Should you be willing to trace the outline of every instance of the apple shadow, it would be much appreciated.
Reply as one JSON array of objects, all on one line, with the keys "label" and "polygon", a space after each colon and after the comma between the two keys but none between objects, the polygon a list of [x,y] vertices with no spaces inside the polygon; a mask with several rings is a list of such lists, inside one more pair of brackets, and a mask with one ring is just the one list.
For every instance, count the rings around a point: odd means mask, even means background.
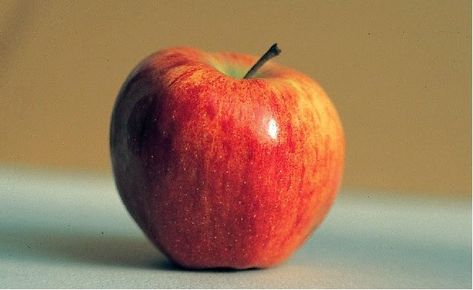
[{"label": "apple shadow", "polygon": [[178,269],[167,263],[167,258],[156,249],[152,245],[145,237],[133,236],[122,236],[114,234],[107,234],[106,232],[90,233],[74,233],[66,230],[56,229],[4,229],[0,228],[0,259],[21,260],[55,263],[71,263],[78,264],[83,263],[93,265],[102,265],[114,267],[126,267],[146,269],[165,270]]},{"label": "apple shadow", "polygon": [[260,270],[261,271],[266,269],[257,268],[239,269],[238,269],[226,267],[218,267],[214,268],[198,269],[186,268],[174,263],[168,259],[164,259],[159,261],[154,264],[158,269],[168,271],[177,271],[192,272],[215,273],[222,273],[245,272],[256,271]]},{"label": "apple shadow", "polygon": [[[140,269],[168,271],[201,272],[224,273],[242,271],[230,268],[192,269],[181,267],[168,259],[143,236],[122,236],[115,234],[109,234],[105,232],[73,232],[68,230],[49,228],[32,230],[19,228],[11,229],[0,228],[0,259],[5,259],[21,261],[56,263],[64,264],[65,263],[99,265],[111,267],[124,267]],[[256,269],[242,270],[251,271]]]}]

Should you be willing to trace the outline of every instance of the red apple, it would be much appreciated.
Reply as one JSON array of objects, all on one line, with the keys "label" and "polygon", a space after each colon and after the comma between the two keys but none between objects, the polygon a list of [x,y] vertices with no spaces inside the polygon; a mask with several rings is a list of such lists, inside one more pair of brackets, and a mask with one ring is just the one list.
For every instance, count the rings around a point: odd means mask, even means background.
[{"label": "red apple", "polygon": [[129,76],[118,95],[112,116],[110,141],[113,170],[117,187],[126,208],[150,240],[171,260],[181,266],[191,268],[264,268],[281,263],[300,247],[327,214],[340,184],[344,160],[344,134],[336,109],[322,88],[310,78],[294,70],[269,62],[262,66],[266,59],[279,52],[275,44],[244,79],[245,74],[258,59],[252,56],[236,53],[207,53],[191,48],[173,48],[160,51],[145,59]]}]

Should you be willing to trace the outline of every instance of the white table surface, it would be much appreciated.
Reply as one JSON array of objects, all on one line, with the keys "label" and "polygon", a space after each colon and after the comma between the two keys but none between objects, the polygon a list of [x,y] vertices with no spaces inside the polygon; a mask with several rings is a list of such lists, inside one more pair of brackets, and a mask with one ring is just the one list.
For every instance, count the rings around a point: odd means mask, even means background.
[{"label": "white table surface", "polygon": [[111,177],[82,173],[70,174],[16,169],[0,166],[0,287],[15,288],[19,287],[78,288],[194,288],[374,288],[471,288],[471,253],[471,202],[442,199],[409,199],[404,195],[392,197],[375,192],[341,192],[329,216],[308,242],[289,260],[279,267],[263,270],[235,271],[188,271],[175,268],[148,242],[132,220],[121,203]]}]

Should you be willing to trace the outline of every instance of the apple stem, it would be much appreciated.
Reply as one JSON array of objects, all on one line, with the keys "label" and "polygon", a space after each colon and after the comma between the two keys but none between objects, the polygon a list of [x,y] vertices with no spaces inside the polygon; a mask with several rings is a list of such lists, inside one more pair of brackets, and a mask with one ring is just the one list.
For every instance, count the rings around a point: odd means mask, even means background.
[{"label": "apple stem", "polygon": [[251,68],[245,75],[242,79],[247,79],[253,76],[259,68],[265,64],[268,60],[280,54],[281,50],[278,48],[277,43],[274,43],[267,51]]}]

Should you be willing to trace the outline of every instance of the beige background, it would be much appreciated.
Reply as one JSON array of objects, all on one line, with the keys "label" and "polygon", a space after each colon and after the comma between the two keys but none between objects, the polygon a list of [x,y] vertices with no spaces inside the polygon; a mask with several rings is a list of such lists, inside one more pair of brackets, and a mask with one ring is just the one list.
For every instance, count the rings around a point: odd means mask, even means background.
[{"label": "beige background", "polygon": [[165,47],[187,45],[211,51],[230,50],[260,55],[272,42],[277,41],[284,52],[276,61],[304,72],[320,82],[328,92],[339,110],[347,135],[347,156],[344,186],[348,188],[370,189],[468,197],[471,193],[471,1],[194,1],[10,1],[0,0],[0,165],[8,165],[110,171],[108,147],[108,128],[111,109],[119,87],[132,67],[145,56],[154,51]]}]

